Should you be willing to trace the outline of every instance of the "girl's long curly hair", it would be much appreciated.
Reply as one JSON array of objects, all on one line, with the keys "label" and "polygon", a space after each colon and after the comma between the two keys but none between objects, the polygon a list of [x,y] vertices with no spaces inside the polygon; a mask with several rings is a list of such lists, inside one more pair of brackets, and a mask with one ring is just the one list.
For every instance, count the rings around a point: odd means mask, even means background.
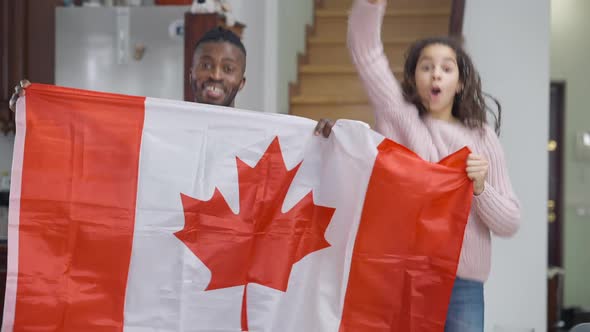
[{"label": "girl's long curly hair", "polygon": [[[455,52],[459,73],[459,81],[463,86],[460,92],[455,95],[451,114],[469,128],[475,128],[483,130],[483,126],[487,122],[486,117],[486,111],[490,111],[495,120],[494,129],[499,136],[501,121],[501,106],[497,99],[489,95],[482,92],[481,85],[481,80],[479,74],[476,70],[469,56],[462,47],[460,41],[451,37],[435,37],[420,40],[411,45],[406,54],[406,59],[404,67],[404,77],[401,85],[404,96],[407,101],[413,103],[417,108],[420,115],[426,114],[427,110],[424,106],[417,91],[415,80],[415,73],[418,61],[422,51],[426,47],[435,44],[447,46]],[[498,110],[495,114],[486,103],[485,97],[490,98],[495,104]]]}]

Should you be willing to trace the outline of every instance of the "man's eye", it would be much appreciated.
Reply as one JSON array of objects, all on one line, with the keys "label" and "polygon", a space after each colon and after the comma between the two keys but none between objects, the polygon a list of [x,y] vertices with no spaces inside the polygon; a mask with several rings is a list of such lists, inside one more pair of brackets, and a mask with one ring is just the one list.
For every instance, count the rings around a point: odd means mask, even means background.
[{"label": "man's eye", "polygon": [[224,72],[229,74],[234,72],[235,68],[234,70],[234,67],[230,66],[224,66]]},{"label": "man's eye", "polygon": [[201,63],[200,66],[201,69],[207,70],[212,68],[212,65],[209,63]]}]

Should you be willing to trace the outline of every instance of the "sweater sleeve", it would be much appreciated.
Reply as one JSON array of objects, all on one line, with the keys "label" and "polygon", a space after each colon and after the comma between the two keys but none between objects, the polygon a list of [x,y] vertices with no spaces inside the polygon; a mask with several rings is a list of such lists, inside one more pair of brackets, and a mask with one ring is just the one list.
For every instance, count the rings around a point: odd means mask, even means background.
[{"label": "sweater sleeve", "polygon": [[355,0],[349,18],[347,40],[352,60],[359,74],[374,110],[377,131],[382,133],[413,150],[420,150],[426,142],[431,141],[426,127],[422,121],[415,106],[405,101],[399,82],[395,78],[389,66],[388,60],[385,54],[381,38],[381,28],[386,6],[384,2],[375,4],[370,3],[366,0]]},{"label": "sweater sleeve", "polygon": [[495,235],[502,237],[509,237],[515,234],[520,225],[520,206],[518,200],[513,192],[506,165],[503,150],[498,138],[495,134],[492,129],[486,126],[486,130],[482,153],[488,158],[489,166],[487,179],[485,184],[484,191],[479,195],[474,197],[474,202],[475,210],[481,219]]}]

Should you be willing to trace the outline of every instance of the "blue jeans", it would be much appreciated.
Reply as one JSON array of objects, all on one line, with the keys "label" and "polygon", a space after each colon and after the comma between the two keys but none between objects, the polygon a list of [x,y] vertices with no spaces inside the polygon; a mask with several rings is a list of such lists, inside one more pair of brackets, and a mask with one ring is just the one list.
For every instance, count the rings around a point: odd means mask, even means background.
[{"label": "blue jeans", "polygon": [[454,284],[448,309],[446,322],[444,332],[483,332],[484,328],[484,305],[483,284],[482,282],[463,279],[457,277]]}]

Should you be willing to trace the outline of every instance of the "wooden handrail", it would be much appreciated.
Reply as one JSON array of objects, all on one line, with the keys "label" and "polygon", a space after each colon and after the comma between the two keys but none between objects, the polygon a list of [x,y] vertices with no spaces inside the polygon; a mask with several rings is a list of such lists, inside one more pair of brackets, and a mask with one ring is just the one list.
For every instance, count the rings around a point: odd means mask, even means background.
[{"label": "wooden handrail", "polygon": [[465,0],[452,0],[451,9],[451,16],[449,22],[449,35],[455,37],[461,38],[462,36],[463,22],[464,16]]}]

